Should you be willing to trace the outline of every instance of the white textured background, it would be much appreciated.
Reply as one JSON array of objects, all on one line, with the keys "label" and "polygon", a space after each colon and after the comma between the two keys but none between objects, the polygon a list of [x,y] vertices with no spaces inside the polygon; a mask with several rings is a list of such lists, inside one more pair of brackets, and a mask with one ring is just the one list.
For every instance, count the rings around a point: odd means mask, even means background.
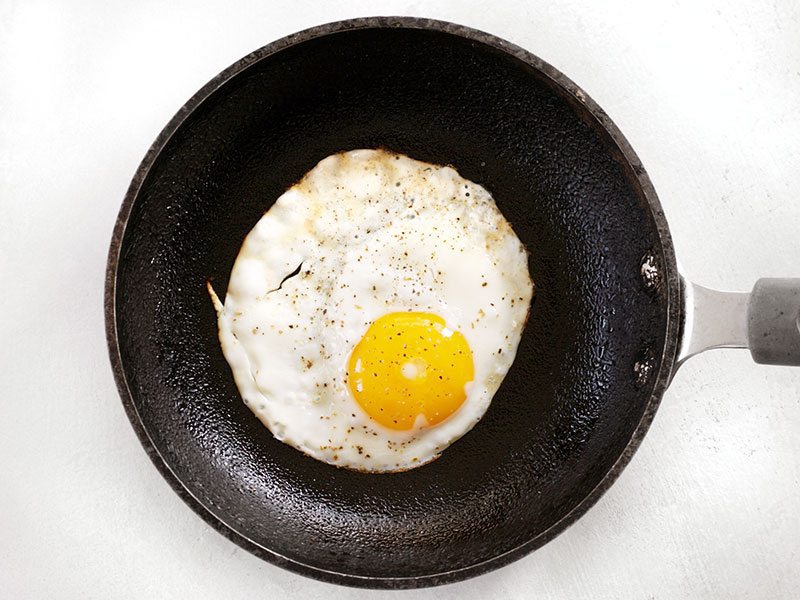
[{"label": "white textured background", "polygon": [[114,219],[131,176],[152,140],[180,105],[212,76],[246,53],[282,35],[325,21],[374,14],[408,14],[452,20],[500,35],[534,52],[570,76],[607,110],[639,153],[655,184],[671,225],[681,264],[690,278],[710,286],[747,290],[758,276],[800,276],[800,5],[795,0],[628,2],[564,1],[445,1],[230,2],[55,2],[0,0],[0,481],[0,598],[322,598],[568,598],[573,599],[800,598],[800,369],[755,366],[744,351],[716,352],[693,359],[678,374],[642,447],[619,481],[579,523],[541,550],[501,570],[467,582],[425,591],[395,594],[344,589],[305,579],[260,561],[221,537],[184,505],[149,463],[123,413],[109,369],[103,330],[102,295],[105,257]]}]

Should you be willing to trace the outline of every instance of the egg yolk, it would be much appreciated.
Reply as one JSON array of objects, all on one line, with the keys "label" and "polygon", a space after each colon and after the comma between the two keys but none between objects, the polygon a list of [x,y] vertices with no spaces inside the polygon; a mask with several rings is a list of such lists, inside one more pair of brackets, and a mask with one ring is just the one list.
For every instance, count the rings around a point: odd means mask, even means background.
[{"label": "egg yolk", "polygon": [[388,313],[374,321],[353,351],[348,362],[348,385],[356,401],[370,417],[385,427],[396,430],[407,430],[413,428],[419,415],[424,416],[428,426],[433,426],[443,421],[459,409],[466,398],[466,384],[472,381],[474,376],[473,357],[467,341],[460,332],[448,329],[444,319],[434,314],[418,312]]}]

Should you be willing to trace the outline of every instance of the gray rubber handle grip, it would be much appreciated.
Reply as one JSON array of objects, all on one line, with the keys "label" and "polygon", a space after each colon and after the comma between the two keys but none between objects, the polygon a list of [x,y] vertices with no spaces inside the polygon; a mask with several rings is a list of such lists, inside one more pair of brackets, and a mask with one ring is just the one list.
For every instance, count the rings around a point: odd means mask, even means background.
[{"label": "gray rubber handle grip", "polygon": [[747,332],[749,349],[755,362],[763,364],[800,366],[800,278],[789,279],[773,278],[765,278],[757,281],[750,296],[747,312]]}]

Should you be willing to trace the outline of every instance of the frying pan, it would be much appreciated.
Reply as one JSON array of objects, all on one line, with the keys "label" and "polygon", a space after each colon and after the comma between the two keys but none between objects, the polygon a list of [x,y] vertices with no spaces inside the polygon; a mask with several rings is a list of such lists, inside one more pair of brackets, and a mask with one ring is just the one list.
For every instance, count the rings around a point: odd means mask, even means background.
[{"label": "frying pan", "polygon": [[[543,545],[584,514],[618,476],[642,440],[674,371],[689,355],[717,345],[749,347],[756,361],[800,365],[800,280],[760,280],[751,295],[717,292],[685,282],[679,273],[667,223],[645,169],[613,122],[582,90],[558,71],[524,50],[491,35],[449,23],[413,18],[366,18],[329,24],[292,35],[255,51],[221,73],[191,98],[159,135],[133,178],[115,226],[108,262],[105,307],[111,361],[125,409],[151,460],[185,502],[223,535],[267,561],[314,578],[361,587],[402,588],[429,586],[464,579],[504,565]],[[485,186],[530,252],[529,267],[538,291],[514,364],[481,422],[431,464],[403,473],[374,475],[336,468],[314,460],[275,439],[241,401],[219,345],[214,311],[203,286],[210,277],[221,294],[243,238],[274,200],[322,158],[345,149],[383,147],[432,163],[453,165],[461,175]]]}]

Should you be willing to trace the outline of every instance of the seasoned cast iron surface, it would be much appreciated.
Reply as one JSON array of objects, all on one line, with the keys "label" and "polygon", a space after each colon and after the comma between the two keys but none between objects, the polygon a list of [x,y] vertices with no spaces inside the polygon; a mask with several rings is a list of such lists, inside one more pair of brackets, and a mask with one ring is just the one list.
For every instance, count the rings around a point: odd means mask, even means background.
[{"label": "seasoned cast iron surface", "polygon": [[[650,402],[656,376],[638,384],[633,365],[646,353],[654,355],[658,374],[667,328],[667,288],[648,292],[640,276],[641,257],[652,251],[660,262],[674,263],[671,246],[664,246],[638,177],[601,124],[576,99],[535,68],[489,45],[440,31],[396,27],[356,29],[307,40],[254,62],[220,87],[188,116],[154,161],[133,204],[119,251],[115,299],[119,352],[133,407],[157,452],[194,498],[228,526],[265,550],[260,555],[312,575],[341,582],[380,586],[405,585],[384,580],[356,581],[346,576],[381,578],[434,576],[482,563],[527,543],[529,550],[554,534],[550,530],[598,486],[625,449]],[[210,276],[221,295],[243,238],[274,200],[321,159],[340,150],[380,146],[432,163],[452,164],[463,176],[486,186],[530,253],[529,267],[538,290],[515,363],[481,422],[433,463],[409,472],[389,475],[361,474],[320,463],[277,441],[242,403],[219,346],[214,312],[203,285]],[[423,585],[445,581],[433,577],[408,584]]]}]

